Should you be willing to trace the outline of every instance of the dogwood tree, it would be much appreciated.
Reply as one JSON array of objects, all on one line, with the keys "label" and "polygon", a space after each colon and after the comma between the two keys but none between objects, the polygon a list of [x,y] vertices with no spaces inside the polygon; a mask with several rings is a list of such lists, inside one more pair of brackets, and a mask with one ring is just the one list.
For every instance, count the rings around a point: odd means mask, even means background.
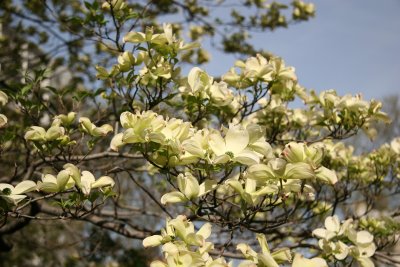
[{"label": "dogwood tree", "polygon": [[[266,1],[244,1],[247,12],[232,8],[230,18],[211,17],[210,7],[230,7],[225,1],[150,1],[144,4],[120,0],[66,3],[22,0],[34,16],[29,16],[9,0],[2,3],[5,18],[18,17],[28,21],[27,28],[40,25],[46,34],[65,41],[69,50],[65,57],[71,66],[60,72],[73,72],[71,82],[56,88],[52,77],[64,62],[49,60],[48,71],[42,67],[48,62],[40,60],[41,50],[33,45],[33,38],[24,40],[28,48],[20,50],[15,62],[16,75],[8,74],[14,70],[5,63],[0,98],[1,181],[0,186],[0,233],[2,249],[11,249],[8,237],[29,225],[52,222],[58,224],[80,221],[131,239],[141,240],[140,247],[159,247],[158,258],[151,261],[150,266],[294,266],[374,266],[380,263],[393,264],[399,262],[390,255],[399,233],[397,197],[399,193],[400,137],[376,149],[360,154],[353,154],[354,148],[342,141],[357,134],[365,134],[372,139],[377,135],[376,124],[391,122],[379,101],[362,99],[360,95],[338,95],[334,89],[316,93],[301,86],[294,67],[286,65],[282,58],[254,49],[246,40],[246,29],[272,29],[311,18],[315,12],[312,4],[295,0],[290,6]],[[221,77],[212,77],[201,64],[209,59],[208,53],[201,45],[201,39],[214,34],[225,51],[241,54],[241,59],[223,70]],[[185,18],[182,23],[157,23],[156,18],[181,11]],[[22,46],[5,33],[2,40],[9,48]],[[219,33],[223,27],[239,28],[230,35]],[[1,20],[10,29],[24,26]],[[43,47],[50,49],[52,44],[43,39]],[[111,257],[105,263],[119,264]],[[185,40],[183,32],[189,32],[190,40]],[[52,28],[58,22],[61,33]],[[67,41],[68,35],[75,36],[75,40]],[[32,28],[32,33],[40,35],[40,31]],[[93,72],[98,80],[90,79]],[[290,14],[282,10],[290,7]],[[304,104],[292,105],[296,101]]]}]

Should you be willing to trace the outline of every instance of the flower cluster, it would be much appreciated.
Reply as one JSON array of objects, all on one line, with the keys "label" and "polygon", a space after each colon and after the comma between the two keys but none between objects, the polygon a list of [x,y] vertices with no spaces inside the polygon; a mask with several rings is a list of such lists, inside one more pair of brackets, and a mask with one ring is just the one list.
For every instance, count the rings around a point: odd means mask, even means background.
[{"label": "flower cluster", "polygon": [[124,36],[123,41],[126,43],[134,44],[136,48],[143,45],[147,45],[149,49],[143,49],[136,54],[136,55],[129,51],[126,51],[120,54],[118,58],[118,64],[114,65],[109,72],[104,68],[100,66],[96,66],[97,72],[97,78],[105,80],[109,78],[113,78],[122,73],[134,71],[136,67],[140,69],[135,77],[135,81],[145,86],[156,85],[156,81],[159,79],[177,79],[180,69],[174,69],[174,65],[170,61],[166,60],[167,57],[174,58],[182,51],[189,50],[199,47],[198,43],[190,43],[186,44],[181,40],[177,39],[173,33],[173,28],[171,24],[163,24],[163,33],[156,33],[153,27],[147,27],[145,32],[130,32]]},{"label": "flower cluster", "polygon": [[[230,176],[222,183],[212,175],[199,183],[200,178],[189,172],[177,176],[177,190],[166,194],[160,199],[163,204],[185,202],[199,198],[214,190],[219,194],[227,196],[232,195],[232,190],[239,195],[242,200],[251,205],[255,205],[264,197],[268,195],[275,195],[281,192],[288,194],[295,192],[306,194],[308,199],[313,199],[314,191],[311,185],[301,182],[305,180],[311,181],[316,179],[329,184],[334,184],[338,181],[335,172],[321,165],[324,154],[324,148],[320,143],[308,146],[303,143],[291,143],[286,146],[279,157],[274,156],[271,146],[265,141],[263,129],[258,125],[250,124],[245,127],[231,124],[228,128],[224,128],[220,131],[209,129],[196,130],[190,123],[175,119],[165,119],[161,116],[151,111],[134,113],[126,112],[121,114],[120,121],[125,131],[116,135],[111,142],[111,148],[115,150],[127,144],[133,144],[136,149],[145,153],[149,153],[149,160],[158,165],[171,167],[192,164],[220,166],[228,164],[232,166],[239,165],[249,167],[243,175],[237,174]],[[217,177],[218,167],[214,175]]]},{"label": "flower cluster", "polygon": [[281,158],[277,158],[269,161],[268,164],[260,164],[251,166],[248,172],[249,178],[257,180],[280,179],[290,180],[291,179],[309,179],[316,178],[327,183],[334,184],[338,181],[335,173],[325,167],[321,166],[321,162],[324,156],[324,147],[320,144],[317,143],[309,146],[303,143],[298,143],[292,142],[286,145],[281,154]]},{"label": "flower cluster", "polygon": [[233,263],[227,263],[224,258],[213,259],[208,252],[214,249],[214,244],[205,240],[211,235],[211,224],[209,223],[204,224],[198,231],[195,231],[195,227],[193,223],[188,220],[185,216],[180,215],[173,219],[168,219],[166,222],[166,227],[161,230],[161,235],[155,235],[148,237],[143,240],[143,247],[154,247],[162,245],[162,250],[166,259],[166,263],[159,261],[155,261],[151,263],[151,267],[178,267],[202,266],[209,267],[214,266],[227,267],[231,267]]},{"label": "flower cluster", "polygon": [[51,174],[46,174],[42,176],[42,181],[39,181],[37,185],[38,190],[50,193],[61,192],[76,186],[81,190],[84,195],[88,195],[92,189],[106,187],[113,187],[115,183],[111,177],[107,176],[103,176],[96,180],[94,176],[91,172],[87,171],[81,171],[74,165],[69,163],[64,165],[64,169],[58,173],[56,177]]},{"label": "flower cluster", "polygon": [[293,13],[292,15],[294,19],[301,20],[307,20],[310,16],[314,16],[315,12],[315,5],[312,3],[306,3],[302,1],[296,0],[297,1],[293,1],[292,5],[294,6]]},{"label": "flower cluster", "polygon": [[[167,219],[165,228],[161,229],[161,234],[147,237],[143,241],[144,248],[161,246],[166,262],[158,261],[153,261],[150,266],[153,267],[185,267],[194,266],[209,267],[213,266],[226,267],[231,267],[233,263],[227,262],[223,257],[213,258],[208,253],[214,249],[214,243],[205,240],[211,236],[211,224],[207,223],[202,226],[198,231],[195,231],[195,225],[182,215],[180,215],[173,219]],[[328,267],[327,263],[324,259],[317,257],[310,259],[305,258],[301,254],[295,253],[294,259],[289,248],[283,247],[279,248],[272,252],[268,246],[265,234],[257,234],[257,239],[262,251],[258,253],[247,244],[241,243],[237,245],[237,250],[244,256],[245,260],[239,261],[239,267],[254,267],[258,266],[271,267],[278,267],[282,264],[287,263],[292,263],[291,267],[301,267],[305,266],[312,267]]]},{"label": "flower cluster", "polygon": [[[70,129],[76,118],[76,112],[70,112],[66,115],[62,114],[55,116],[51,125],[47,130],[42,127],[38,126],[31,126],[26,132],[24,138],[29,141],[32,141],[39,148],[44,148],[48,143],[57,144],[63,146],[68,146],[76,144],[76,141],[70,139]],[[113,130],[112,126],[108,124],[103,125],[98,127],[94,124],[88,118],[84,117],[79,117],[79,130],[82,132],[87,134],[92,137],[103,137]]]},{"label": "flower cluster", "polygon": [[115,150],[126,144],[133,144],[140,143],[145,144],[154,143],[160,145],[153,150],[153,160],[158,164],[171,166],[180,165],[197,162],[203,160],[210,164],[224,164],[230,162],[237,162],[246,165],[251,165],[259,162],[266,155],[270,154],[270,146],[262,136],[262,131],[260,127],[255,125],[249,126],[245,128],[235,125],[231,125],[227,128],[223,129],[224,136],[222,136],[220,131],[209,129],[197,130],[191,126],[191,124],[178,119],[164,119],[162,116],[150,111],[139,113],[135,113],[125,112],[121,114],[120,121],[125,131],[116,135],[111,142],[111,148]]},{"label": "flower cluster", "polygon": [[15,187],[9,184],[3,183],[0,184],[0,198],[6,201],[10,205],[16,205],[21,201],[27,197],[25,193],[36,191],[47,193],[58,193],[73,189],[75,187],[79,189],[85,196],[89,195],[92,189],[98,188],[102,189],[104,188],[113,187],[115,183],[111,177],[107,176],[102,176],[96,180],[93,174],[88,171],[81,171],[79,168],[72,164],[69,163],[64,165],[64,169],[55,176],[52,174],[43,174],[41,180],[36,183],[30,180],[23,181],[17,184]]},{"label": "flower cluster", "polygon": [[236,71],[235,68],[231,68],[230,71],[222,76],[222,80],[232,86],[236,88],[246,88],[256,84],[259,82],[268,83],[272,81],[278,82],[289,86],[294,84],[292,83],[297,81],[297,77],[295,74],[295,69],[292,67],[286,67],[284,61],[280,58],[273,58],[268,61],[266,58],[259,54],[255,57],[251,57],[244,62],[242,61],[236,61],[235,66],[239,68],[240,72],[239,75]]},{"label": "flower cluster", "polygon": [[136,44],[139,43],[147,43],[154,44],[157,51],[162,52],[167,49],[169,53],[176,53],[183,50],[193,49],[199,46],[197,43],[192,43],[186,44],[181,40],[176,38],[173,33],[173,29],[171,24],[166,24],[166,22],[163,26],[163,33],[154,33],[152,28],[147,28],[145,33],[141,32],[130,32],[123,38],[124,42],[132,43]]},{"label": "flower cluster", "polygon": [[399,176],[400,171],[399,148],[399,138],[394,138],[391,143],[385,143],[367,155],[366,154],[356,155],[354,152],[354,147],[340,142],[334,143],[330,140],[324,140],[323,142],[326,148],[326,161],[335,169],[339,179],[346,178],[355,182],[368,183],[375,181],[381,181]]},{"label": "flower cluster", "polygon": [[327,257],[332,256],[336,259],[341,261],[346,259],[349,256],[355,259],[364,267],[374,266],[374,265],[370,258],[375,253],[376,247],[373,241],[374,237],[367,231],[356,231],[352,219],[349,219],[341,223],[337,215],[333,216],[327,217],[325,221],[325,228],[318,228],[313,231],[313,235],[319,238],[319,246],[323,252]]},{"label": "flower cluster", "polygon": [[213,77],[209,76],[206,72],[201,69],[197,67],[193,67],[189,73],[187,79],[187,83],[180,87],[180,91],[182,92],[183,96],[191,96],[202,101],[208,100],[214,105],[220,107],[230,105],[234,99],[233,91],[228,88],[228,84],[222,81],[220,82],[214,81]]},{"label": "flower cluster", "polygon": [[313,90],[307,102],[315,111],[320,110],[320,112],[316,112],[313,120],[315,125],[318,125],[326,127],[332,127],[336,126],[336,131],[332,135],[338,134],[339,129],[344,132],[351,133],[351,130],[361,128],[372,140],[376,135],[376,131],[371,124],[374,121],[381,121],[387,123],[391,122],[386,113],[381,111],[382,103],[373,99],[369,102],[362,100],[360,95],[353,96],[351,95],[346,95],[342,97],[338,96],[335,90],[328,90],[322,92],[317,96]]},{"label": "flower cluster", "polygon": [[327,263],[324,259],[317,257],[310,259],[305,258],[302,254],[295,253],[294,259],[289,248],[280,248],[271,253],[266,238],[264,234],[257,234],[257,239],[261,248],[261,253],[258,253],[252,249],[249,245],[243,243],[237,244],[237,249],[243,254],[246,259],[239,264],[239,267],[249,267],[258,266],[275,267],[279,267],[281,263],[292,262],[292,267],[301,267],[305,266],[310,267],[328,267]]},{"label": "flower cluster", "polygon": [[[258,253],[251,248],[248,244],[241,243],[237,245],[237,249],[243,254],[246,259],[246,261],[241,262],[239,266],[242,267],[260,266],[279,267],[278,264],[286,262],[292,262],[292,256],[289,248],[281,248],[271,253],[266,238],[264,234],[257,234],[257,239],[261,248],[261,253]],[[293,265],[293,267],[300,266],[298,265]]]},{"label": "flower cluster", "polygon": [[321,162],[324,155],[324,147],[319,144],[308,146],[303,143],[295,143],[293,142],[288,144],[282,152],[280,157],[271,159],[263,163],[251,165],[248,169],[245,177],[247,178],[243,189],[242,184],[238,180],[232,179],[227,180],[227,183],[233,187],[238,193],[244,196],[248,203],[257,204],[260,197],[271,194],[276,194],[280,191],[288,195],[292,192],[301,192],[307,195],[308,199],[314,199],[314,190],[311,185],[301,182],[307,180],[311,181],[316,179],[328,184],[335,184],[338,180],[335,172],[321,165]]},{"label": "flower cluster", "polygon": [[400,228],[400,223],[393,217],[382,216],[380,217],[362,217],[359,221],[359,228],[367,231],[373,234],[375,242],[379,245],[388,240],[394,240],[396,234]]}]

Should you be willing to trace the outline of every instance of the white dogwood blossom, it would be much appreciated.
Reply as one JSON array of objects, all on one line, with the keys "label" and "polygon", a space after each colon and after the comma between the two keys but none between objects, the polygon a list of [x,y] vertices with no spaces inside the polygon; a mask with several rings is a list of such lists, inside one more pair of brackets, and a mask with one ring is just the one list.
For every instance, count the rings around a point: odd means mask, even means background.
[{"label": "white dogwood blossom", "polygon": [[90,121],[90,119],[86,117],[83,117],[79,118],[79,121],[82,131],[90,135],[95,137],[106,136],[108,133],[113,131],[113,129],[111,125],[107,124],[101,125],[103,126],[98,127]]},{"label": "white dogwood blossom", "polygon": [[291,253],[289,248],[281,248],[273,252],[270,251],[266,238],[264,234],[257,234],[257,239],[261,248],[261,253],[255,252],[249,245],[242,243],[238,244],[237,248],[244,256],[248,261],[243,262],[238,266],[243,267],[257,266],[274,267],[279,267],[279,264],[286,262],[291,262],[292,258]]},{"label": "white dogwood blossom", "polygon": [[249,132],[245,129],[239,126],[230,125],[229,129],[228,129],[224,138],[218,133],[211,133],[209,136],[209,145],[215,156],[212,160],[216,164],[222,163],[226,163],[230,161],[238,162],[246,165],[250,165],[258,163],[260,161],[261,155],[253,150],[249,148],[250,138]]},{"label": "white dogwood blossom", "polygon": [[375,266],[369,258],[375,254],[376,247],[373,241],[373,236],[367,231],[356,231],[352,218],[341,223],[337,215],[325,218],[325,228],[314,229],[313,234],[320,239],[318,243],[323,252],[328,255],[333,255],[337,260],[342,260],[349,256],[353,257],[363,266]]},{"label": "white dogwood blossom", "polygon": [[27,197],[24,193],[30,192],[36,190],[37,184],[32,181],[26,180],[28,181],[23,181],[19,183],[14,187],[13,185],[5,183],[0,183],[0,198],[13,205],[17,204]]},{"label": "white dogwood blossom", "polygon": [[39,181],[37,185],[39,190],[51,193],[60,192],[67,188],[71,188],[74,184],[74,180],[71,177],[69,171],[65,170],[63,170],[58,173],[56,177],[54,175],[50,174],[46,174],[41,177],[42,181]]},{"label": "white dogwood blossom", "polygon": [[153,261],[150,266],[157,267],[161,266],[168,267],[210,266],[232,267],[232,263],[228,263],[222,258],[213,259],[208,252],[214,248],[213,243],[205,241],[207,240],[211,234],[211,224],[207,223],[202,225],[200,229],[196,231],[193,223],[188,220],[185,216],[180,215],[173,219],[168,219],[166,223],[166,228],[161,230],[161,235],[156,235],[148,237],[143,240],[143,247],[153,247],[162,245],[162,249],[166,262],[158,261]]},{"label": "white dogwood blossom", "polygon": [[174,191],[163,195],[160,202],[164,205],[168,203],[175,203],[184,202],[200,197],[205,194],[216,188],[216,181],[211,180],[207,180],[200,184],[196,178],[190,173],[186,173],[185,175],[181,174],[180,173],[177,177],[179,191]]}]

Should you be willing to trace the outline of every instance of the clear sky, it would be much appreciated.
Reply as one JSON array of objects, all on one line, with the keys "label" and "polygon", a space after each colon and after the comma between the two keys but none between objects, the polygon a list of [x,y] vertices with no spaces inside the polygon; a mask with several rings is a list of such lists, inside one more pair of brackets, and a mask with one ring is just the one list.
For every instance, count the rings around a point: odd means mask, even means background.
[{"label": "clear sky", "polygon": [[[375,98],[379,99],[390,94],[400,94],[400,0],[311,0],[316,6],[316,17],[310,21],[292,25],[287,29],[280,29],[271,33],[253,34],[256,46],[264,48],[283,58],[287,64],[295,67],[301,86],[319,91],[326,89],[336,89],[340,95],[361,92],[365,99]],[[227,71],[234,62],[234,58],[213,53],[212,63],[204,68],[211,74],[220,75]]]}]

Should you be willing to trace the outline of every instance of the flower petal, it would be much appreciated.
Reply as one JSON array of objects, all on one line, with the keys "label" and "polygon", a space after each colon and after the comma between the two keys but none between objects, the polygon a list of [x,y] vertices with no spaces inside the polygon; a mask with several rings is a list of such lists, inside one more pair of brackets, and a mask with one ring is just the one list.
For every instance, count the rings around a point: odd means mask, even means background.
[{"label": "flower petal", "polygon": [[188,200],[181,192],[175,191],[173,192],[167,193],[162,196],[161,199],[161,204],[165,205],[168,203],[176,203],[185,202]]},{"label": "flower petal", "polygon": [[158,246],[162,243],[163,237],[160,235],[154,235],[149,237],[148,237],[143,240],[143,245],[145,248],[150,247],[154,247]]},{"label": "flower petal", "polygon": [[330,216],[325,219],[325,227],[328,231],[335,232],[339,232],[340,228],[340,221],[337,215],[333,215],[335,216]]},{"label": "flower petal", "polygon": [[14,189],[13,191],[12,189],[12,194],[21,194],[32,191],[36,190],[37,185],[36,184],[35,182],[27,180],[28,181],[23,181],[16,185]]},{"label": "flower petal", "polygon": [[238,154],[241,152],[248,146],[249,142],[249,135],[248,131],[244,129],[239,126],[235,126],[231,125],[228,130],[225,137],[226,149],[226,151],[231,152],[233,153],[236,158],[236,154]]},{"label": "flower petal", "polygon": [[317,178],[327,183],[331,184],[335,184],[338,180],[338,179],[335,172],[322,166],[315,170],[315,174]]},{"label": "flower petal", "polygon": [[211,234],[211,227],[212,227],[210,223],[205,223],[199,230],[196,234],[196,235],[200,235],[205,239],[207,239]]},{"label": "flower petal", "polygon": [[96,181],[91,184],[92,189],[93,188],[97,188],[100,187],[109,186],[113,187],[115,183],[113,179],[111,177],[107,176],[102,176]]}]

